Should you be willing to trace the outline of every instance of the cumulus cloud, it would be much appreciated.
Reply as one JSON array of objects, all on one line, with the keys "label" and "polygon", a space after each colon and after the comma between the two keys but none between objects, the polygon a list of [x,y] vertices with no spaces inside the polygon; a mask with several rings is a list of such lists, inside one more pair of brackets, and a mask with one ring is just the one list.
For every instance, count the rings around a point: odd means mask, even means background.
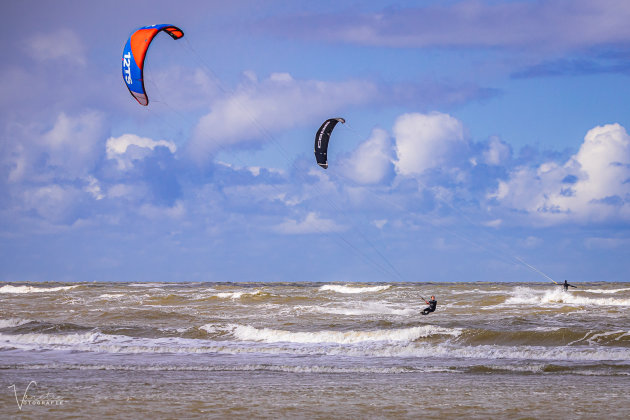
[{"label": "cumulus cloud", "polygon": [[50,222],[58,224],[70,223],[75,220],[76,205],[80,202],[83,192],[73,187],[52,184],[44,186],[28,189],[21,194],[21,205],[23,210],[30,212],[34,212],[40,217]]},{"label": "cumulus cloud", "polygon": [[397,158],[394,163],[397,173],[401,175],[419,175],[430,169],[442,166],[459,153],[461,148],[467,145],[464,136],[464,129],[462,123],[449,115],[440,113],[423,114],[417,113],[409,113],[401,116],[396,120],[393,130],[395,141],[395,147]]},{"label": "cumulus cloud", "polygon": [[49,157],[48,164],[74,171],[88,171],[98,157],[99,153],[98,146],[101,140],[103,117],[100,112],[89,112],[76,117],[70,117],[63,113],[59,115],[53,128],[42,137],[42,144],[47,150]]},{"label": "cumulus cloud", "polygon": [[145,217],[153,220],[168,219],[180,219],[184,217],[186,213],[186,209],[184,203],[178,199],[172,206],[157,206],[149,204],[145,204],[140,207],[138,211],[141,215]]},{"label": "cumulus cloud", "polygon": [[326,117],[349,105],[365,103],[377,96],[378,90],[374,84],[362,81],[328,82],[306,80],[296,80],[288,73],[277,73],[262,81],[258,81],[250,71],[248,79],[238,87],[235,92],[215,102],[210,113],[202,117],[196,127],[188,147],[191,156],[196,160],[201,162],[223,147],[246,144],[257,145],[273,140],[273,133]]},{"label": "cumulus cloud", "polygon": [[347,177],[361,184],[373,184],[381,182],[384,178],[393,172],[393,165],[392,161],[393,157],[391,141],[389,135],[385,130],[379,129],[375,129],[370,138],[363,142],[345,159],[340,164],[341,169]]},{"label": "cumulus cloud", "polygon": [[153,104],[160,103],[167,103],[169,112],[174,112],[171,110],[189,110],[201,108],[205,108],[209,102],[216,99],[220,91],[220,84],[203,69],[199,68],[195,69],[179,66],[171,66],[166,69],[150,72],[150,70],[146,70],[145,75],[149,97]]},{"label": "cumulus cloud", "polygon": [[286,234],[300,234],[323,233],[337,232],[346,230],[346,227],[338,224],[334,221],[330,219],[321,218],[316,212],[309,212],[304,219],[305,220],[300,221],[293,219],[287,219],[283,222],[273,227],[273,230],[279,233]]},{"label": "cumulus cloud", "polygon": [[87,184],[83,190],[91,194],[94,199],[99,200],[105,198],[99,182],[96,178],[91,175],[87,177]]},{"label": "cumulus cloud", "polygon": [[173,155],[177,149],[175,143],[164,140],[153,140],[149,138],[139,136],[132,134],[123,134],[122,136],[116,137],[110,137],[106,142],[106,155],[108,159],[116,160],[118,165],[118,169],[125,170],[132,168],[134,161],[141,160],[148,156],[157,147],[166,147]]},{"label": "cumulus cloud", "polygon": [[484,150],[482,154],[483,159],[483,163],[495,166],[504,165],[511,156],[511,149],[509,145],[503,142],[497,137],[492,137],[489,142],[487,149]]},{"label": "cumulus cloud", "polygon": [[21,129],[10,143],[4,145],[8,152],[2,159],[10,170],[7,177],[10,182],[17,182],[27,180],[41,180],[53,178],[72,179],[86,177],[94,167],[99,157],[103,130],[103,116],[100,112],[90,111],[77,116],[70,116],[64,113],[59,114],[52,128],[42,133],[36,126],[28,126]]},{"label": "cumulus cloud", "polygon": [[59,60],[63,60],[67,63],[77,64],[82,66],[86,66],[85,47],[82,41],[73,31],[63,28],[51,33],[34,35],[27,40],[27,51],[36,61]]},{"label": "cumulus cloud", "polygon": [[630,219],[630,137],[624,128],[617,123],[592,128],[586,135],[578,152],[562,165],[550,161],[534,168],[520,167],[512,172],[508,180],[499,182],[498,189],[490,196],[495,198],[503,205],[523,211],[545,223],[554,223],[570,221],[581,222],[592,222],[603,221],[615,218]]}]

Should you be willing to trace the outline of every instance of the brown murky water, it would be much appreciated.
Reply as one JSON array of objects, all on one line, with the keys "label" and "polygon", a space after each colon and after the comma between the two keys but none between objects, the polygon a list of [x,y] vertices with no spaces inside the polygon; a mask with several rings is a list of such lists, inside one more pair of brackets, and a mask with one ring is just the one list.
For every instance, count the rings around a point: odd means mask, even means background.
[{"label": "brown murky water", "polygon": [[[474,418],[583,418],[604,415],[608,418],[627,418],[630,414],[627,392],[630,386],[630,283],[584,283],[567,293],[557,286],[543,283],[355,284],[296,283],[96,284],[34,284],[0,283],[0,414],[5,418],[78,418],[93,417],[137,418],[148,415],[157,418],[296,418],[338,418],[352,416],[367,418],[467,417]],[[439,302],[437,312],[421,317],[425,296],[434,294]]]}]

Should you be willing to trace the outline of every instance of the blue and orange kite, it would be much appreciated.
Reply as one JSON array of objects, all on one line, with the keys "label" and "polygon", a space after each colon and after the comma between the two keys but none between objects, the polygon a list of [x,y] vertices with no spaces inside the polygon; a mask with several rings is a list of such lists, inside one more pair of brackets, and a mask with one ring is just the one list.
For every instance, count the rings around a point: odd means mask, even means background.
[{"label": "blue and orange kite", "polygon": [[122,63],[122,72],[123,78],[132,96],[142,105],[146,106],[149,102],[144,85],[143,70],[145,57],[148,49],[155,36],[161,31],[164,31],[176,40],[181,38],[185,35],[182,30],[174,25],[166,24],[155,25],[142,27],[137,30],[131,35],[126,44],[123,52]]}]

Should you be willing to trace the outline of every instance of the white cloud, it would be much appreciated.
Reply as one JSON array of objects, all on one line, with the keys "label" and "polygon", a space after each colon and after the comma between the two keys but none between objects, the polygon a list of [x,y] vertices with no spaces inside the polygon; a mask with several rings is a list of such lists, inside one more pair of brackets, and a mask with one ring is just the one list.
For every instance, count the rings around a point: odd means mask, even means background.
[{"label": "white cloud", "polygon": [[86,180],[88,184],[84,187],[84,191],[85,191],[91,194],[96,200],[100,200],[104,198],[105,196],[102,191],[99,181],[97,179],[90,175],[91,176],[88,176]]},{"label": "white cloud", "polygon": [[45,181],[53,178],[60,179],[72,179],[85,178],[94,168],[99,158],[103,131],[103,117],[101,113],[92,111],[76,116],[69,116],[64,113],[59,114],[52,128],[42,133],[40,128],[34,125],[23,127],[16,133],[12,142],[5,144],[7,152],[0,158],[9,169],[8,180],[13,183],[29,180]]},{"label": "white cloud", "polygon": [[397,173],[404,175],[418,175],[429,169],[439,167],[448,163],[451,158],[461,152],[462,147],[467,146],[464,136],[464,128],[460,121],[446,114],[438,113],[425,114],[415,113],[401,115],[396,121],[393,129],[395,140],[395,147],[398,160],[394,161]]},{"label": "white cloud", "polygon": [[78,36],[72,31],[68,29],[60,29],[54,32],[46,34],[38,34],[31,37],[27,42],[27,51],[32,57],[38,61],[55,60],[63,60],[67,63],[83,66],[86,64],[85,51],[85,46]]},{"label": "white cloud", "polygon": [[99,154],[98,146],[101,140],[103,117],[99,112],[89,112],[77,117],[70,117],[63,113],[59,115],[53,128],[42,137],[42,144],[47,149],[49,165],[63,167],[67,171],[86,173],[91,170]]},{"label": "white cloud", "polygon": [[306,123],[312,124],[320,119],[328,117],[349,105],[365,103],[377,96],[378,86],[368,82],[356,81],[338,82],[304,81],[296,80],[286,73],[277,73],[262,81],[258,81],[249,71],[247,81],[239,86],[232,94],[215,102],[212,106],[212,111],[200,119],[189,145],[189,151],[193,159],[202,162],[221,148],[241,144],[258,144],[273,141],[274,133]]},{"label": "white cloud", "polygon": [[617,123],[592,128],[587,134],[579,151],[562,166],[549,161],[536,168],[519,168],[512,173],[509,180],[500,182],[496,191],[491,195],[503,204],[515,209],[524,210],[544,223],[552,223],[569,221],[586,222],[604,221],[613,218],[630,219],[630,137],[624,128]]},{"label": "white cloud", "polygon": [[158,206],[147,204],[142,205],[139,209],[139,213],[143,216],[147,218],[155,220],[166,219],[179,219],[183,218],[186,214],[186,209],[182,201],[178,200],[172,206],[168,207]]},{"label": "white cloud", "polygon": [[502,225],[503,221],[502,219],[493,219],[493,220],[482,222],[482,225],[485,226],[494,228],[498,228]]},{"label": "white cloud", "polygon": [[392,148],[391,141],[387,132],[381,129],[375,129],[372,133],[371,137],[359,145],[351,154],[349,158],[343,160],[340,165],[345,175],[356,182],[362,184],[374,184],[380,182],[391,172],[393,167],[392,160]]},{"label": "white cloud", "polygon": [[346,230],[346,227],[339,225],[331,219],[326,219],[320,218],[315,212],[311,212],[306,215],[305,220],[299,221],[292,219],[287,219],[273,228],[276,232],[284,234],[301,234],[322,233],[337,232]]},{"label": "white cloud", "polygon": [[[167,104],[167,112],[171,113],[175,110],[183,111],[200,108],[204,109],[210,101],[217,97],[220,90],[220,85],[215,79],[202,69],[192,69],[180,66],[171,66],[163,70],[151,72],[148,68],[145,72],[146,83],[150,83],[151,86],[147,85],[148,96],[154,107],[157,103]],[[184,112],[181,116],[181,120],[187,123],[193,123],[186,118]]]},{"label": "white cloud", "polygon": [[132,134],[124,134],[121,136],[108,138],[106,144],[106,154],[108,159],[113,159],[117,161],[119,170],[126,170],[132,168],[134,160],[141,160],[148,156],[157,147],[163,147],[168,148],[171,153],[175,153],[177,149],[175,143],[164,140],[160,140],[156,141],[149,138],[139,136]]},{"label": "white cloud", "polygon": [[235,170],[235,171],[246,170],[254,176],[260,176],[263,170],[265,170],[270,173],[281,175],[285,174],[285,170],[270,167],[252,166],[245,166],[241,167],[227,162],[221,161],[217,161],[216,164]]},{"label": "white cloud", "polygon": [[375,226],[380,230],[388,223],[388,220],[386,219],[381,219],[377,220],[373,220],[371,223]]},{"label": "white cloud", "polygon": [[483,153],[484,163],[488,165],[498,166],[506,163],[506,161],[510,158],[511,154],[511,150],[509,146],[496,137],[492,137],[489,142],[488,147]]},{"label": "white cloud", "polygon": [[46,186],[25,190],[22,195],[22,199],[24,210],[34,211],[41,217],[46,220],[55,223],[63,223],[67,221],[71,215],[77,202],[79,202],[82,192],[72,187],[52,184]]},{"label": "white cloud", "polygon": [[112,198],[126,199],[130,200],[136,197],[142,197],[146,196],[147,192],[146,187],[141,185],[133,184],[135,185],[125,184],[114,184],[108,188],[107,193],[107,197]]}]

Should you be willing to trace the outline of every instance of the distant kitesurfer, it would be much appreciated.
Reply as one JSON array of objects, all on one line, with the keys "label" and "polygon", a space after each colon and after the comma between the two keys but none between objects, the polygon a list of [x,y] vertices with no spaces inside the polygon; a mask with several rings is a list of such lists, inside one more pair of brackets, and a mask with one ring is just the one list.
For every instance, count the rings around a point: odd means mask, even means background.
[{"label": "distant kitesurfer", "polygon": [[422,315],[427,315],[430,313],[435,311],[436,309],[437,301],[436,301],[434,296],[431,296],[431,300],[427,301],[425,299],[425,303],[429,305],[429,306],[422,311]]},{"label": "distant kitesurfer", "polygon": [[566,279],[565,279],[563,284],[562,285],[564,289],[564,291],[568,291],[568,287],[578,288],[577,287],[577,286],[572,285],[568,283]]}]

